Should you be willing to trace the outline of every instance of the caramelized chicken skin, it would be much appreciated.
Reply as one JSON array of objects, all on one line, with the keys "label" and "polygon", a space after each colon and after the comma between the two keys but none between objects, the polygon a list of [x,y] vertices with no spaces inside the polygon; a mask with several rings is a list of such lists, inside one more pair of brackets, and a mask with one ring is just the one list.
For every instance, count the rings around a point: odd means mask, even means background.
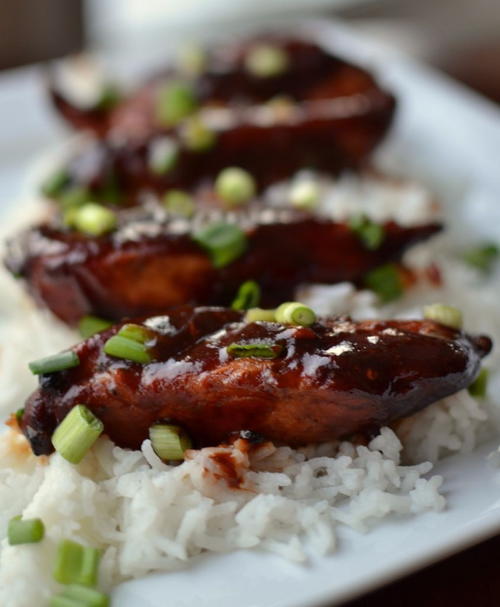
[{"label": "caramelized chicken skin", "polygon": [[[257,38],[242,45],[217,47],[210,53],[207,69],[191,82],[201,107],[199,117],[216,135],[214,144],[206,150],[191,150],[185,143],[183,136],[184,122],[168,128],[157,123],[155,111],[158,89],[166,82],[184,77],[172,70],[153,79],[108,112],[100,110],[82,111],[72,106],[55,90],[52,94],[57,109],[74,127],[92,129],[101,139],[85,146],[67,165],[68,187],[85,186],[95,198],[105,202],[103,192],[108,191],[110,182],[129,204],[138,204],[145,191],[161,193],[170,188],[195,189],[206,180],[210,181],[226,166],[239,166],[251,172],[260,188],[287,177],[298,169],[308,167],[334,174],[345,168],[355,168],[364,163],[387,132],[395,110],[395,98],[382,89],[368,72],[326,52],[312,43],[278,38],[271,40],[272,44],[285,50],[289,58],[289,67],[283,74],[268,78],[256,78],[243,68],[245,53],[263,39]],[[179,147],[175,167],[162,175],[153,173],[148,165],[152,145],[167,134]],[[286,97],[292,103],[270,104],[266,102],[277,96]]]},{"label": "caramelized chicken skin", "polygon": [[[245,323],[241,312],[220,308],[196,308],[184,306],[144,322],[155,329],[155,339],[151,346],[155,361],[144,365],[108,356],[103,350],[105,341],[119,330],[120,324],[72,348],[80,358],[79,367],[41,376],[39,389],[28,399],[21,426],[37,455],[52,452],[51,435],[57,425],[74,405],[83,403],[104,422],[105,431],[118,446],[137,448],[148,435],[149,426],[163,419],[181,425],[193,439],[195,446],[216,445],[236,431],[249,430],[275,442],[296,446],[350,436],[354,433],[369,433],[386,424],[415,412],[444,397],[467,387],[477,375],[481,359],[491,350],[491,340],[486,336],[474,337],[431,321],[368,321],[354,322],[347,318],[322,318],[308,328],[265,322]],[[264,344],[275,348],[279,355],[273,359],[251,357],[235,358],[227,347],[233,344]]]},{"label": "caramelized chicken skin", "polygon": [[[286,210],[271,223],[257,220],[247,229],[248,249],[237,259],[223,268],[215,268],[206,252],[194,241],[190,232],[192,224],[174,219],[135,221],[123,218],[121,227],[113,234],[96,238],[48,225],[33,228],[12,241],[6,262],[8,268],[16,275],[25,278],[35,299],[68,324],[76,324],[82,316],[91,313],[116,320],[129,316],[160,313],[167,307],[186,303],[229,305],[241,283],[250,279],[258,281],[263,291],[263,306],[273,306],[293,297],[296,286],[305,283],[333,283],[347,281],[362,285],[365,274],[381,264],[399,260],[406,249],[436,233],[441,228],[437,223],[405,228],[392,222],[384,225],[385,238],[377,250],[369,250],[347,224],[330,222],[313,215]],[[240,225],[249,225],[250,215],[243,210],[238,217]]]}]

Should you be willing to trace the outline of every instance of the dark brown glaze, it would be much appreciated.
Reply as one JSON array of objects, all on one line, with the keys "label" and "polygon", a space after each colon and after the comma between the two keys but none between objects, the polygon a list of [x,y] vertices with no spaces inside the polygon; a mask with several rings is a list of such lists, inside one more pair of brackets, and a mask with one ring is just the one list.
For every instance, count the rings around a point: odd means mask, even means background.
[{"label": "dark brown glaze", "polygon": [[123,219],[121,227],[109,236],[94,238],[49,225],[33,228],[11,242],[6,263],[11,272],[26,279],[29,289],[39,303],[49,308],[64,322],[73,325],[83,316],[90,313],[117,320],[130,316],[160,313],[170,306],[187,303],[217,305],[229,305],[243,281],[253,279],[261,285],[263,294],[261,305],[270,307],[292,298],[297,285],[307,283],[335,283],[345,281],[361,284],[366,273],[385,262],[398,261],[408,247],[435,234],[441,228],[437,223],[405,228],[392,222],[385,224],[385,237],[380,247],[373,251],[367,249],[345,223],[337,223],[290,210],[261,209],[236,214],[238,225],[247,229],[248,249],[242,256],[223,268],[214,268],[206,252],[192,240],[191,231],[196,228],[186,220],[150,218],[132,221]]},{"label": "dark brown glaze", "polygon": [[[182,139],[183,124],[170,130],[156,124],[154,108],[156,91],[166,80],[179,78],[180,74],[172,71],[151,80],[107,114],[95,109],[85,113],[71,106],[56,92],[51,93],[57,108],[75,128],[90,128],[102,138],[84,147],[68,164],[69,186],[87,186],[98,199],[102,193],[102,185],[111,179],[122,194],[122,203],[138,204],[144,191],[162,192],[171,187],[194,189],[228,166],[240,166],[250,171],[261,188],[287,177],[298,169],[308,167],[334,174],[346,168],[356,168],[363,164],[390,127],[395,107],[394,97],[382,89],[368,72],[326,52],[313,44],[297,40],[273,39],[273,43],[286,49],[290,57],[290,68],[284,75],[263,79],[250,76],[242,67],[245,50],[263,39],[259,38],[238,46],[222,46],[212,52],[207,70],[193,82],[202,109],[199,115],[218,135],[214,146],[205,152],[187,150]],[[157,138],[167,134],[179,144],[180,151],[176,167],[165,175],[154,175],[148,165],[149,150]],[[285,95],[292,100],[292,107],[282,110],[265,103],[277,95]]]},{"label": "dark brown glaze", "polygon": [[[491,340],[486,336],[473,337],[431,321],[368,321],[354,322],[347,318],[323,318],[308,328],[264,322],[244,323],[240,312],[221,308],[195,308],[184,306],[144,322],[156,331],[151,347],[156,361],[145,365],[114,358],[104,354],[103,345],[122,325],[116,326],[73,347],[80,360],[80,366],[40,377],[40,388],[27,401],[21,427],[37,455],[52,452],[50,438],[56,426],[75,404],[85,404],[102,420],[107,434],[118,446],[137,449],[148,435],[149,426],[161,420],[181,425],[191,437],[196,447],[219,444],[241,429],[249,430],[277,443],[296,446],[371,432],[402,417],[410,415],[436,401],[468,386],[477,374],[481,360],[491,349]],[[231,343],[257,343],[282,346],[281,355],[271,361],[260,358],[233,358],[226,349]]]}]

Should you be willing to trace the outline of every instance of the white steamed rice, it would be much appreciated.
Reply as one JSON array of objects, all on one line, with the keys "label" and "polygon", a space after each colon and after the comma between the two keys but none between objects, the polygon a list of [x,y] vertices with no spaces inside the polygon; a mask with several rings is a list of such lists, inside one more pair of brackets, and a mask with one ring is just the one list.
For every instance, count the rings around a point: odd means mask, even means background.
[{"label": "white steamed rice", "polygon": [[[105,590],[123,580],[180,567],[202,551],[222,552],[240,548],[253,548],[274,552],[298,563],[306,559],[308,549],[322,555],[336,550],[336,527],[343,524],[363,532],[384,516],[443,510],[446,501],[439,491],[441,476],[428,477],[434,461],[452,452],[469,452],[494,429],[499,413],[492,398],[500,379],[494,376],[487,399],[479,401],[464,391],[449,397],[391,428],[383,428],[367,447],[343,443],[333,443],[297,450],[265,444],[249,456],[242,445],[193,451],[182,465],[169,468],[156,457],[148,440],[137,453],[117,448],[103,437],[79,466],[71,466],[57,454],[48,458],[33,458],[23,438],[9,430],[0,445],[0,538],[4,535],[8,519],[17,514],[44,519],[47,538],[38,545],[10,547],[3,538],[0,559],[0,604],[5,607],[43,606],[56,588],[50,574],[57,543],[65,537],[104,549],[100,583]],[[486,282],[456,258],[456,242],[446,235],[411,250],[405,260],[418,272],[432,262],[439,263],[445,282],[439,288],[423,281],[398,302],[381,308],[372,293],[356,290],[348,283],[331,286],[318,285],[301,290],[300,297],[321,313],[350,313],[354,318],[419,317],[422,304],[437,301],[452,303],[464,311],[466,329],[500,338],[497,279]],[[0,362],[0,416],[18,409],[36,384],[25,362],[67,347],[77,340],[76,334],[36,308],[4,272],[0,273],[3,336],[10,349],[2,351]],[[437,217],[435,202],[420,186],[384,183],[348,177],[331,190],[323,183],[324,213],[341,219],[348,208],[366,209],[377,221],[394,215],[406,225]],[[211,456],[222,449],[227,450],[241,475],[243,489],[229,489]],[[486,364],[492,369],[498,368],[499,354],[496,348]],[[4,232],[15,232],[14,220]],[[34,217],[24,206],[23,216]],[[368,195],[371,207],[364,207]]]}]

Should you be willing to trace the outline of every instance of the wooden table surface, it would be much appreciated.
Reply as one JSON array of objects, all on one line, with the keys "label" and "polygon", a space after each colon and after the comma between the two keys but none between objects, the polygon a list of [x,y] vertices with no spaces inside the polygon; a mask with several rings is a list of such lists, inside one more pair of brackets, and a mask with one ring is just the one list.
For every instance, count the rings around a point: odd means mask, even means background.
[{"label": "wooden table surface", "polygon": [[357,600],[347,603],[342,607],[459,607],[463,606],[480,607],[498,607],[500,603],[500,535],[412,575],[404,578]]}]

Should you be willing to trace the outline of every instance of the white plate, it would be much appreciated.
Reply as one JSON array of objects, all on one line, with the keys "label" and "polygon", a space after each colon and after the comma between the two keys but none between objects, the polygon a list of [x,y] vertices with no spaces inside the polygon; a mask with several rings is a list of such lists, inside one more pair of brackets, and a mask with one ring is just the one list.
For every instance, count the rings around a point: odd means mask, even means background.
[{"label": "white plate", "polygon": [[[318,559],[313,557],[307,566],[294,565],[268,554],[248,551],[219,556],[209,555],[195,561],[185,570],[122,584],[113,594],[113,605],[117,607],[259,607],[310,607],[323,604],[333,605],[408,573],[500,531],[500,474],[486,465],[485,456],[493,447],[491,443],[471,454],[451,457],[441,462],[435,471],[445,477],[444,492],[448,501],[448,510],[439,514],[430,513],[413,518],[387,520],[365,536],[345,529],[339,529],[340,546],[333,556]],[[338,25],[313,23],[308,25],[314,37],[335,48],[342,47],[347,55],[376,66],[380,75],[397,94],[401,102],[396,126],[383,155],[386,163],[406,167],[406,172],[422,173],[457,190],[466,191],[466,204],[457,209],[455,223],[481,234],[500,238],[500,173],[498,164],[500,145],[500,113],[495,107],[455,84],[389,50],[360,40]],[[20,159],[32,138],[32,151],[50,139],[44,117],[29,123],[13,95],[10,99],[3,96],[1,104],[3,121],[13,127],[9,130],[18,142],[19,156],[11,157],[10,177],[15,164],[16,176],[26,165],[27,155]],[[33,90],[33,74],[24,71],[19,77],[27,79],[26,90]],[[0,198],[6,198],[7,191],[4,185]]]},{"label": "white plate", "polygon": [[472,454],[450,457],[440,463],[435,469],[445,477],[444,493],[448,500],[448,509],[441,514],[430,513],[407,519],[401,518],[383,523],[364,536],[346,529],[339,530],[340,544],[338,552],[331,556],[312,560],[308,566],[295,565],[269,554],[248,551],[219,556],[207,555],[185,570],[126,583],[117,588],[113,594],[113,606],[122,607],[191,607],[307,607],[323,605],[331,606],[388,582],[475,543],[500,531],[500,474],[486,464],[485,456],[493,448],[492,444],[484,446]]},{"label": "white plate", "polygon": [[[389,520],[364,536],[346,529],[339,530],[340,546],[334,555],[318,559],[313,557],[307,566],[293,565],[269,554],[248,551],[200,558],[185,570],[121,584],[113,594],[113,605],[127,607],[203,607],[310,607],[325,604],[332,606],[388,582],[495,534],[500,531],[500,474],[488,466],[484,458],[496,445],[488,444],[471,454],[450,457],[439,463],[434,471],[445,476],[444,490],[449,508],[441,514],[430,513],[413,518]],[[457,210],[455,223],[482,235],[500,238],[500,172],[498,163],[500,146],[500,112],[491,104],[462,87],[394,52],[359,39],[343,27],[328,23],[313,23],[306,26],[328,47],[345,49],[346,54],[374,67],[401,101],[396,126],[383,153],[385,164],[406,167],[406,172],[422,173],[441,184],[449,184],[448,194],[466,190],[467,203]]]}]

